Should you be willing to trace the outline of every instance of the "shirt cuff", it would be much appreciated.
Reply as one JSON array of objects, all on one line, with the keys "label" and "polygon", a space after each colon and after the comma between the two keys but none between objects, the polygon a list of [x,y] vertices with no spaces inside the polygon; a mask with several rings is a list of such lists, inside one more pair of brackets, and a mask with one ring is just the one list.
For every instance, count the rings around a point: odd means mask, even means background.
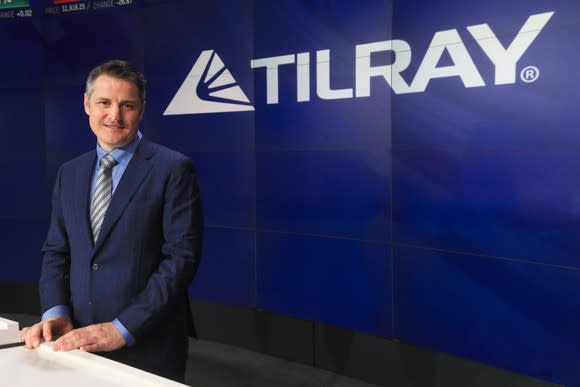
[{"label": "shirt cuff", "polygon": [[68,306],[64,305],[57,305],[44,312],[41,318],[41,322],[51,318],[56,317],[66,317],[70,318],[70,311]]},{"label": "shirt cuff", "polygon": [[118,319],[114,319],[116,320],[113,320],[113,324],[115,327],[123,337],[125,339],[127,346],[131,346],[135,343],[135,339],[134,338]]}]

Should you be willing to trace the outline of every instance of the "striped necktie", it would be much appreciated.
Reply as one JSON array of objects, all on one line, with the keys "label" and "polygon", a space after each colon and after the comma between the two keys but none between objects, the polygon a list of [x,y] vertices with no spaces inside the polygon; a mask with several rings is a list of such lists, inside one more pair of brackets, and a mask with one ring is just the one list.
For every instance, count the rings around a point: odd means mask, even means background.
[{"label": "striped necktie", "polygon": [[90,215],[91,225],[94,242],[96,242],[98,237],[103,220],[111,199],[112,193],[112,167],[118,163],[110,154],[106,154],[101,160],[99,169],[97,175]]}]

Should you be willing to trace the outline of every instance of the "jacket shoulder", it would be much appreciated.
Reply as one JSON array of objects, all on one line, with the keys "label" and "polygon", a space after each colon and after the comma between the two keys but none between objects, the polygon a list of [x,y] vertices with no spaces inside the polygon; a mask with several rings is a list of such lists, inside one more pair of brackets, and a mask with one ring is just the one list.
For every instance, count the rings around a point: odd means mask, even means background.
[{"label": "jacket shoulder", "polygon": [[66,171],[73,170],[79,167],[84,166],[88,164],[96,162],[96,152],[93,150],[82,154],[78,156],[63,163],[60,167],[61,171]]},{"label": "jacket shoulder", "polygon": [[169,164],[185,162],[192,163],[192,161],[189,157],[184,154],[160,144],[150,141],[151,140],[142,139],[140,146],[143,157],[150,159],[153,163],[169,163]]}]

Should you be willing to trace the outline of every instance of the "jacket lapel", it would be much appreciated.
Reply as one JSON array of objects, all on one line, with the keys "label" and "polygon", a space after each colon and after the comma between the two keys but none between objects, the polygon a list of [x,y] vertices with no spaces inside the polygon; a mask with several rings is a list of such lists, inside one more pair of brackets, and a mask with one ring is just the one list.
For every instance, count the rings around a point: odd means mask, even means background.
[{"label": "jacket lapel", "polygon": [[116,224],[123,213],[144,179],[148,174],[152,166],[149,160],[153,153],[153,151],[146,139],[142,139],[136,151],[123,174],[123,175],[116,188],[104,218],[95,248],[93,253],[97,251]]},{"label": "jacket lapel", "polygon": [[81,236],[89,246],[93,244],[92,232],[91,227],[89,206],[91,181],[96,163],[96,152],[88,153],[82,160],[76,171],[75,181],[81,184],[73,184],[73,193],[71,197],[74,203],[75,213],[80,215],[79,223],[81,231]]}]

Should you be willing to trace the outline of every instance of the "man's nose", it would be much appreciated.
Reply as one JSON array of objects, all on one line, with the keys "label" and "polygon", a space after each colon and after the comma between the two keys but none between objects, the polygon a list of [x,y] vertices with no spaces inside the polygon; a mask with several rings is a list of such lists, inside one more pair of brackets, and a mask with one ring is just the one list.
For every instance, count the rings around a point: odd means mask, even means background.
[{"label": "man's nose", "polygon": [[121,115],[121,109],[120,107],[115,105],[111,105],[108,110],[108,114],[109,118],[116,121],[120,119]]}]

